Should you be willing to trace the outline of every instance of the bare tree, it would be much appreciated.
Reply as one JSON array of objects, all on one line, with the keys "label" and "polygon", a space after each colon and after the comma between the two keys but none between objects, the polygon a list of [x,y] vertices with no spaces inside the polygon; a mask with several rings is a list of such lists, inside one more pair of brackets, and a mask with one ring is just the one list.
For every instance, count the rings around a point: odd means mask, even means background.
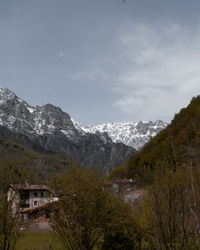
[{"label": "bare tree", "polygon": [[[20,229],[22,225],[22,221],[20,219],[20,206],[16,190],[14,191],[15,184],[23,181],[25,174],[18,166],[17,162],[14,160],[10,160],[8,161],[0,163],[0,249],[5,250],[10,250],[14,248],[18,239],[20,235]],[[10,184],[13,184],[13,189],[10,188]]]}]

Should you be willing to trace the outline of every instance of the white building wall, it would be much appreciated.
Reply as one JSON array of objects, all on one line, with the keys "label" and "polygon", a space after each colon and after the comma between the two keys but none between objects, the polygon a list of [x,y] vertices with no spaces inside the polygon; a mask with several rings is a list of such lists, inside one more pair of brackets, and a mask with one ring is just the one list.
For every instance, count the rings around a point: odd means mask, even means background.
[{"label": "white building wall", "polygon": [[34,191],[30,191],[30,207],[32,207],[37,206],[46,202],[49,202],[50,201],[49,194],[47,191],[37,190],[32,190]]}]

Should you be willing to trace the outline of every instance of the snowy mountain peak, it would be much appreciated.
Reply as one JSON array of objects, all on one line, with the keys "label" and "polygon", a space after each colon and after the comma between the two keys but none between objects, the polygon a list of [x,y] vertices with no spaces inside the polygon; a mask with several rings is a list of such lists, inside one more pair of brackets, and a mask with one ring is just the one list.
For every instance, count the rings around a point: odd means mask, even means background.
[{"label": "snowy mountain peak", "polygon": [[96,134],[94,133],[100,132],[101,133],[106,132],[112,140],[114,142],[121,142],[138,150],[154,136],[168,125],[164,122],[160,120],[144,122],[141,121],[137,122],[131,122],[127,123],[120,122],[122,123],[115,122],[99,124],[100,125],[95,125],[85,126],[76,122],[73,119],[74,125],[74,126],[78,129],[83,131],[87,133],[91,133]]},{"label": "snowy mountain peak", "polygon": [[1,103],[2,103],[6,101],[11,101],[11,100],[18,103],[22,102],[22,100],[15,95],[15,93],[10,90],[6,88],[0,88],[0,99]]},{"label": "snowy mountain peak", "polygon": [[0,125],[7,127],[13,131],[23,133],[38,134],[36,135],[51,134],[58,130],[66,136],[71,137],[77,134],[77,132],[71,120],[69,115],[61,110],[60,108],[55,106],[51,104],[46,104],[42,106],[38,106],[34,107],[31,106],[23,100],[19,98],[10,90],[1,88],[0,91]]},{"label": "snowy mountain peak", "polygon": [[136,150],[123,144],[114,143],[107,134],[98,132],[95,134],[87,133],[80,128],[76,128],[69,115],[61,110],[60,108],[51,104],[47,104],[40,106],[33,107],[18,97],[11,91],[7,89],[0,89],[0,125],[7,128],[19,136],[26,136],[36,147],[47,151],[64,153],[70,156],[80,164],[89,167],[93,166],[100,167],[104,173],[108,173],[114,166],[118,166],[135,152]]},{"label": "snowy mountain peak", "polygon": [[0,88],[0,95],[1,99],[12,99],[16,97],[16,95],[14,94],[15,93],[10,90],[6,88]]}]

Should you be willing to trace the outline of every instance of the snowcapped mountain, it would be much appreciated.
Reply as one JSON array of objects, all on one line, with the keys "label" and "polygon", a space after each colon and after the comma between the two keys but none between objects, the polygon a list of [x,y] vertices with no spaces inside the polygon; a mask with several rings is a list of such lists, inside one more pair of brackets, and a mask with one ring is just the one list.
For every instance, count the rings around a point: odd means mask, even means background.
[{"label": "snowcapped mountain", "polygon": [[80,164],[90,167],[95,166],[100,168],[107,174],[113,167],[118,165],[124,161],[136,151],[133,148],[121,143],[114,143],[107,134],[98,132],[94,134],[85,132],[80,128],[76,128],[69,115],[61,110],[60,108],[50,104],[45,104],[47,105],[33,107],[18,97],[10,90],[1,88],[0,91],[0,125],[7,128],[18,135],[22,135],[27,136],[30,141],[35,145],[47,151],[65,153]]},{"label": "snowcapped mountain", "polygon": [[86,133],[91,133],[95,134],[97,131],[101,133],[106,132],[113,142],[121,142],[138,150],[139,149],[153,137],[159,132],[167,126],[167,123],[164,122],[160,120],[158,120],[154,122],[151,121],[147,122],[141,122],[143,121],[128,123],[107,123],[96,125],[86,126],[82,125],[79,123],[72,120],[74,122],[74,126],[80,131],[84,131]]},{"label": "snowcapped mountain", "polygon": [[59,130],[69,138],[72,138],[78,134],[68,114],[63,112],[59,107],[56,107],[50,104],[47,104],[41,107],[39,106],[33,107],[21,99],[16,96],[13,92],[8,89],[0,89],[0,125],[7,127],[11,130],[15,132],[40,135],[51,134],[57,130]]}]

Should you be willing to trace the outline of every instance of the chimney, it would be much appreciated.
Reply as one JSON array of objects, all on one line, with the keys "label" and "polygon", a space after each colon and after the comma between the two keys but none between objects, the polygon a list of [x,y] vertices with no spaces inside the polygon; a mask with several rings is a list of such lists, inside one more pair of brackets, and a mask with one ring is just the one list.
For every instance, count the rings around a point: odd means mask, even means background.
[{"label": "chimney", "polygon": [[28,186],[29,186],[29,184],[28,180],[25,180],[25,185]]}]

